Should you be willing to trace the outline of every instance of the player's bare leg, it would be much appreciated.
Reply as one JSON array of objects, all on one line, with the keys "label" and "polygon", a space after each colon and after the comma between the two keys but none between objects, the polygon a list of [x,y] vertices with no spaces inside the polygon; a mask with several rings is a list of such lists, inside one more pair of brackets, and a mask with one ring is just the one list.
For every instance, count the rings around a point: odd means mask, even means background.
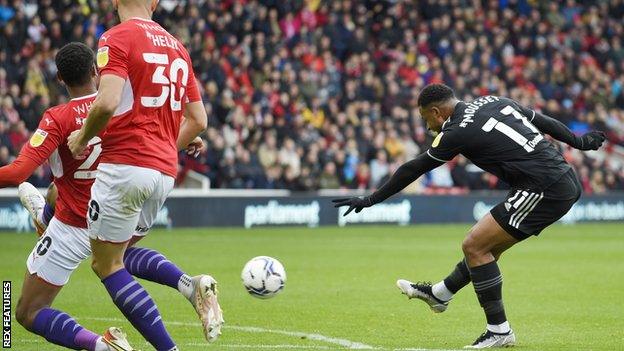
[{"label": "player's bare leg", "polygon": [[509,325],[505,314],[502,296],[502,276],[497,264],[495,255],[499,255],[519,241],[506,232],[494,219],[489,212],[472,228],[462,243],[462,248],[470,273],[470,277],[481,306],[484,310],[487,321],[487,330],[473,344],[465,347],[475,349],[512,346],[515,342],[515,336]]},{"label": "player's bare leg", "polygon": [[[412,282],[407,280],[401,279],[397,281],[397,285],[403,294],[407,295],[410,298],[417,298],[426,302],[430,307],[433,312],[438,313],[444,312],[447,308],[451,300],[457,292],[471,282],[469,269],[465,258],[462,258],[457,264],[451,273],[444,279],[434,284],[427,282]],[[491,253],[497,261],[505,250],[512,246],[516,242],[506,242],[492,248]],[[476,223],[474,227],[480,224]]]},{"label": "player's bare leg", "polygon": [[45,199],[46,200],[46,204],[50,206],[53,209],[55,209],[56,203],[56,201],[58,197],[58,190],[55,184],[51,183],[48,188],[47,191]]},{"label": "player's bare leg", "polygon": [[486,313],[488,323],[487,330],[470,348],[482,348],[504,346],[511,346],[515,341],[515,337],[506,319],[502,302],[502,278],[496,262],[505,251],[519,241],[507,233],[489,213],[472,227],[462,244],[462,249],[465,256],[445,279],[433,285],[428,282],[419,282],[413,283],[406,280],[397,280],[397,285],[402,292],[410,298],[417,298],[426,302],[435,313],[444,312],[455,293],[476,278],[475,289],[480,302]]},{"label": "player's bare leg", "polygon": [[[215,279],[208,275],[203,274],[192,277],[183,272],[163,255],[154,250],[143,248],[136,248],[132,246],[143,238],[143,235],[133,235],[124,254],[124,264],[129,273],[136,277],[172,287],[180,292],[191,304],[196,311],[202,323],[205,338],[210,342],[214,342],[221,333],[221,328],[224,322],[222,312],[217,299],[217,283]],[[50,219],[53,215],[56,201],[59,193],[53,182],[48,189],[45,202],[45,209],[51,209]],[[32,219],[37,222],[37,217]]]},{"label": "player's bare leg", "polygon": [[217,299],[217,282],[212,276],[203,274],[192,277],[184,272],[162,254],[154,249],[136,247],[132,246],[145,236],[135,234],[130,241],[129,246],[124,253],[124,264],[129,273],[136,277],[171,287],[178,290],[191,304],[196,311],[202,324],[204,335],[208,342],[214,342],[221,333],[221,328],[224,322],[221,308]]},{"label": "player's bare leg", "polygon": [[72,349],[85,349],[91,351],[132,351],[133,349],[127,341],[124,334],[117,328],[109,328],[102,337],[76,323],[73,318],[63,312],[49,308],[62,287],[50,284],[40,279],[34,274],[26,273],[21,293],[16,310],[16,320],[26,329],[45,338],[52,343]]},{"label": "player's bare leg", "polygon": [[[182,271],[173,263],[157,251],[144,248],[136,248],[132,246],[143,238],[143,235],[134,235],[131,239],[124,255],[124,264],[129,273],[136,277],[171,287],[178,290],[191,304],[196,311],[201,321],[205,338],[210,342],[214,342],[221,333],[221,328],[224,322],[222,312],[217,299],[217,283],[215,279],[208,275],[203,274],[192,277]],[[58,195],[56,186],[52,183],[48,189],[45,207],[52,209],[52,217]],[[37,217],[32,219],[37,222]],[[39,192],[33,187],[34,191]]]},{"label": "player's bare leg", "polygon": [[127,245],[127,242],[115,243],[97,240],[91,240],[92,256],[92,269],[100,279],[104,279],[124,268],[123,259],[123,255]]},{"label": "player's bare leg", "polygon": [[115,304],[124,315],[143,336],[149,342],[158,350],[178,350],[166,329],[155,303],[147,292],[130,274],[124,267],[123,257],[128,242],[115,243],[97,240],[91,240],[91,246],[93,258],[92,267],[94,271],[102,281]]}]

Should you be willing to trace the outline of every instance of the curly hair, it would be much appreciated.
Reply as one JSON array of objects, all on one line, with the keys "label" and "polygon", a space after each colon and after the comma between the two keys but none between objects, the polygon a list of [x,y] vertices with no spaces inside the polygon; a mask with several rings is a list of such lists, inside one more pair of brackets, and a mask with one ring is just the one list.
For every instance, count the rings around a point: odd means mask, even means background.
[{"label": "curly hair", "polygon": [[421,107],[426,107],[432,103],[443,102],[455,97],[454,91],[448,86],[443,84],[429,84],[420,92],[417,103]]},{"label": "curly hair", "polygon": [[79,86],[88,83],[91,77],[94,61],[94,52],[86,45],[79,42],[72,42],[62,47],[58,52],[55,58],[55,62],[57,67],[60,78],[69,86]]}]

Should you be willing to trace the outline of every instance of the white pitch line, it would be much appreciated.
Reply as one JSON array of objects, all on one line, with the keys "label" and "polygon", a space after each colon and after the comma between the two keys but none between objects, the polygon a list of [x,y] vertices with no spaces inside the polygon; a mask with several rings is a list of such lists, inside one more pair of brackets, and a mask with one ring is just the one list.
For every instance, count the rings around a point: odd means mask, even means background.
[{"label": "white pitch line", "polygon": [[[325,336],[320,334],[270,329],[255,327],[239,326],[225,325],[224,328],[246,332],[257,333],[268,333],[277,334],[312,340],[319,341],[336,345],[351,349],[370,350],[376,349],[375,347],[363,343],[351,341],[346,339],[337,338]],[[77,319],[94,320],[99,321],[122,322],[127,320],[116,318],[88,317],[77,318]],[[192,323],[188,322],[170,321],[166,321],[165,324],[183,326],[196,326],[200,328],[201,324],[196,322]]]},{"label": "white pitch line", "polygon": [[[255,349],[297,349],[320,350],[332,350],[332,348],[327,346],[313,345],[303,345],[281,344],[253,344],[218,344],[219,347],[228,348]],[[376,350],[385,351],[385,350],[400,351],[464,351],[460,349],[439,349],[417,348],[397,348],[391,349],[380,347],[374,349]],[[18,339],[13,341],[25,343],[46,343],[45,339]],[[208,343],[184,343],[183,346],[208,346]],[[82,319],[101,320],[109,321],[110,320],[121,321],[121,319],[97,318],[84,318]],[[189,323],[179,322],[182,324],[191,324]]]},{"label": "white pitch line", "polygon": [[47,342],[43,339],[14,339],[11,341],[15,341],[27,343],[43,343]]},{"label": "white pitch line", "polygon": [[271,333],[302,338],[329,343],[342,346],[346,348],[353,349],[375,349],[375,347],[365,344],[344,339],[329,337],[319,334],[313,334],[301,332],[295,332],[254,327],[233,326],[229,326],[230,329],[249,332],[262,333]]},{"label": "white pitch line", "polygon": [[[330,350],[333,349],[327,346],[305,345],[281,344],[259,344],[255,345],[249,344],[219,344],[218,347],[229,348],[258,349],[301,349],[324,350]],[[47,342],[43,339],[19,339],[12,341],[17,341],[19,343],[40,344],[44,344]],[[184,343],[180,345],[187,346],[208,346],[208,343]]]},{"label": "white pitch line", "polygon": [[[303,345],[279,344],[270,345],[270,344],[265,345],[263,344],[258,345],[244,344],[218,344],[218,347],[231,348],[259,349],[301,349],[324,350],[329,350],[333,349],[327,346]],[[185,343],[184,346],[208,346],[208,344],[204,343]]]}]

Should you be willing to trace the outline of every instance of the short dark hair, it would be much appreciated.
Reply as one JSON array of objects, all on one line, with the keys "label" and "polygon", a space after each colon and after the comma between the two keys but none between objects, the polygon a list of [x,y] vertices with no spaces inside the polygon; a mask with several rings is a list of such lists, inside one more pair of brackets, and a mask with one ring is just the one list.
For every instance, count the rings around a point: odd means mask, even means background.
[{"label": "short dark hair", "polygon": [[449,86],[442,84],[429,84],[420,92],[417,103],[421,107],[427,107],[429,104],[443,102],[455,97],[453,90]]},{"label": "short dark hair", "polygon": [[88,83],[91,77],[94,61],[94,52],[86,45],[79,42],[71,42],[62,47],[58,52],[55,58],[55,62],[57,67],[60,78],[69,86],[75,87]]}]

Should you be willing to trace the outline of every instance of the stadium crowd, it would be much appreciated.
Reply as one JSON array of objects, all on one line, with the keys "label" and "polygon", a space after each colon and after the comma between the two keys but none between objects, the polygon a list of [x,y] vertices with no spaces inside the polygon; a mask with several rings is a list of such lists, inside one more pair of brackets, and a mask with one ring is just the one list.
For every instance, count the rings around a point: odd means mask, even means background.
[{"label": "stadium crowd", "polygon": [[[416,100],[419,90],[428,83],[443,82],[453,87],[464,101],[484,94],[505,95],[563,121],[577,134],[593,129],[606,131],[611,145],[603,152],[586,154],[561,145],[564,156],[575,166],[587,193],[600,193],[624,189],[624,168],[614,155],[624,143],[624,0],[607,1],[447,0],[411,1],[233,0],[161,1],[154,18],[188,46],[210,119],[210,126],[205,134],[208,148],[197,160],[180,155],[180,180],[191,169],[209,177],[214,188],[282,188],[301,191],[330,188],[375,189],[403,162],[426,150],[432,139],[419,116]],[[41,0],[36,2],[0,0],[0,166],[9,163],[37,126],[44,109],[67,100],[64,89],[55,79],[54,55],[61,46],[70,41],[82,41],[95,49],[100,35],[117,21],[108,1]],[[410,192],[464,192],[469,190],[502,189],[505,185],[460,156],[411,185]],[[49,183],[49,170],[41,167],[30,181],[41,187]]]}]

